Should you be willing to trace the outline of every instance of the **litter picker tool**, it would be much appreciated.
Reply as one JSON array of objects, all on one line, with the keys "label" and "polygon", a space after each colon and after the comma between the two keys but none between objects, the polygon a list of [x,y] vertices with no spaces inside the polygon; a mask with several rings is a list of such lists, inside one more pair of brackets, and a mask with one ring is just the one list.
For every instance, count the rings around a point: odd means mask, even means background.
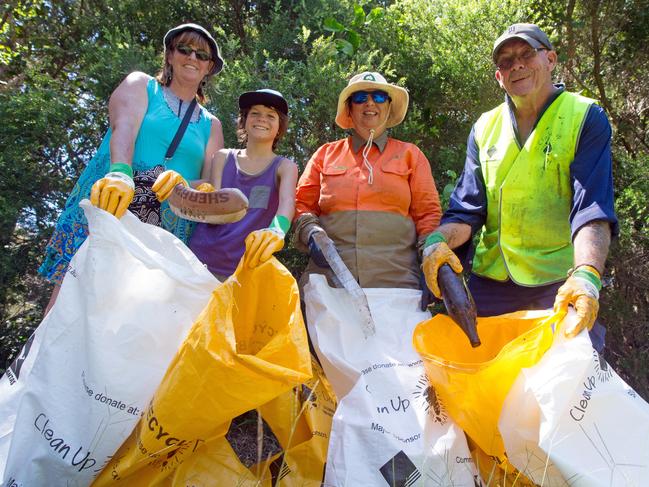
[{"label": "litter picker tool", "polygon": [[366,338],[375,334],[375,326],[374,321],[371,315],[367,298],[364,292],[339,255],[332,240],[322,231],[315,231],[312,236],[314,242],[319,249],[332,270],[341,287],[345,289],[351,296],[362,318],[363,328],[363,332]]}]

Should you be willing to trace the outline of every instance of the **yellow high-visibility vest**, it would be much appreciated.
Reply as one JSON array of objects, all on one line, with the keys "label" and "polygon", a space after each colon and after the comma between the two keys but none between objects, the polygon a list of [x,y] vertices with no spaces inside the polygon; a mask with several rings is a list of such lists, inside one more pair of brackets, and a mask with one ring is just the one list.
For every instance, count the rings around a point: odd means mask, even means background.
[{"label": "yellow high-visibility vest", "polygon": [[479,238],[472,269],[477,275],[500,281],[510,279],[520,285],[537,286],[564,280],[573,263],[573,249],[569,219],[572,203],[573,189],[571,185],[570,170],[588,108],[596,101],[582,96],[564,91],[548,107],[521,149],[516,139],[509,109],[505,103],[481,116],[475,126],[475,134],[487,196],[487,219]]}]

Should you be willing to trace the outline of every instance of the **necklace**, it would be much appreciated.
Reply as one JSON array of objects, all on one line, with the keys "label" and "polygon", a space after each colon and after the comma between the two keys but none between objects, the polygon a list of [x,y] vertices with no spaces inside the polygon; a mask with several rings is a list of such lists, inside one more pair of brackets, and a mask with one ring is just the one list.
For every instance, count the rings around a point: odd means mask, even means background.
[{"label": "necklace", "polygon": [[[163,87],[163,95],[166,102],[168,106],[177,117],[182,119],[190,104],[177,97],[169,87]],[[200,107],[197,103],[194,112],[191,117],[190,122],[195,122],[199,119],[200,113]]]}]

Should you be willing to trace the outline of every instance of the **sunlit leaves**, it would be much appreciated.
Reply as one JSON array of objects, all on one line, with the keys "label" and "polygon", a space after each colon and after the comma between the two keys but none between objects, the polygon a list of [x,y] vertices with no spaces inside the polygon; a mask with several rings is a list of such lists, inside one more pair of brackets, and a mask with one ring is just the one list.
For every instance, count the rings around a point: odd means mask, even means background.
[{"label": "sunlit leaves", "polygon": [[328,18],[324,20],[323,25],[324,30],[337,33],[340,32],[344,32],[345,30],[345,26],[332,17],[328,17]]},{"label": "sunlit leaves", "polygon": [[352,43],[348,41],[345,39],[335,39],[335,44],[338,50],[339,51],[349,56],[353,55],[355,49]]},{"label": "sunlit leaves", "polygon": [[362,31],[373,22],[382,17],[385,10],[381,7],[376,7],[370,10],[370,14],[366,14],[364,8],[358,4],[352,5],[351,19],[347,25],[341,21],[333,17],[327,17],[323,23],[323,29],[336,35],[334,42],[339,53],[351,57],[359,50],[363,36]]}]

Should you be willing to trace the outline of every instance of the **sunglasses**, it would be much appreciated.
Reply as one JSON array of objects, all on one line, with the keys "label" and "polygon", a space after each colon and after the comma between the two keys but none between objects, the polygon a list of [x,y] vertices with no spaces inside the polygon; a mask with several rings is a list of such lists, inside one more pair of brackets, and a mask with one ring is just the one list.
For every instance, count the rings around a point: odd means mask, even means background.
[{"label": "sunglasses", "polygon": [[543,48],[533,48],[531,49],[527,49],[521,53],[507,57],[500,58],[496,63],[498,70],[502,71],[506,71],[512,68],[512,67],[519,58],[526,63],[532,60],[536,56],[539,51],[546,51],[549,49]]},{"label": "sunglasses", "polygon": [[194,49],[188,45],[184,44],[178,44],[174,49],[186,56],[190,56],[192,52],[195,53],[197,59],[201,61],[209,61],[212,57],[210,53],[202,49]]},{"label": "sunglasses", "polygon": [[391,100],[387,92],[378,90],[369,92],[367,91],[358,91],[353,93],[350,98],[353,104],[359,104],[367,102],[369,96],[371,96],[374,102],[378,104],[382,104],[389,100]]}]

